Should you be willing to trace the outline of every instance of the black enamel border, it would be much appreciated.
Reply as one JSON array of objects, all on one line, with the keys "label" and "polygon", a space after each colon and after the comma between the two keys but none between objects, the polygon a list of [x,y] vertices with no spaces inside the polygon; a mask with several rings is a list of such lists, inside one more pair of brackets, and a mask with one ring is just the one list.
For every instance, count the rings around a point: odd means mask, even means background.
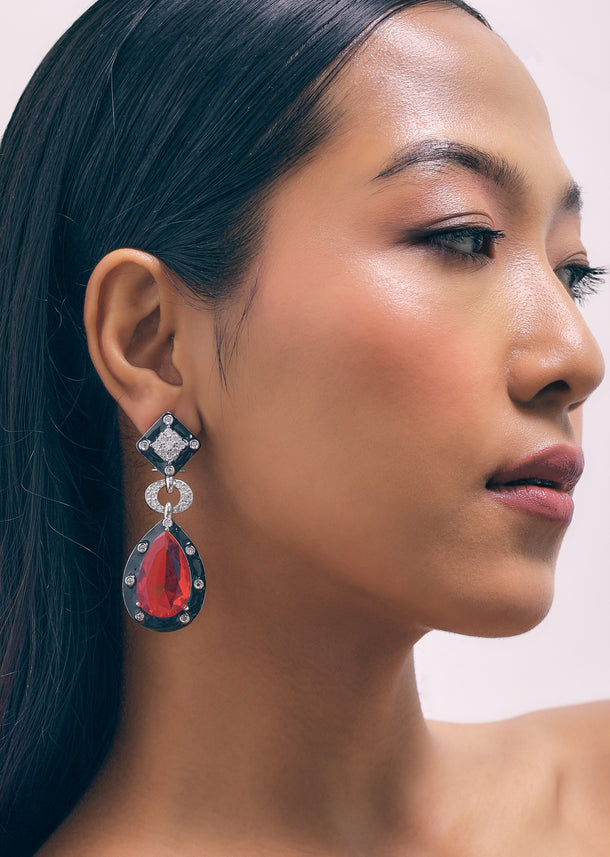
[{"label": "black enamel border", "polygon": [[[180,526],[173,522],[168,531],[178,542],[185,554],[191,577],[190,597],[185,608],[173,617],[161,618],[152,616],[137,605],[137,581],[139,572],[146,553],[140,553],[135,546],[127,561],[123,574],[122,583],[123,599],[127,610],[132,618],[138,625],[155,631],[166,632],[187,628],[197,616],[204,602],[206,587],[204,567],[197,551],[192,557],[187,554],[185,548],[192,543],[187,535]],[[154,539],[166,529],[161,520],[143,536],[138,543],[147,542],[151,544]],[[204,581],[204,587],[198,590],[193,587],[193,580],[198,577]],[[190,622],[184,624],[178,620],[183,611],[190,615]],[[124,581],[130,574],[136,578],[136,583],[130,587]],[[138,621],[135,617],[135,613],[140,611],[144,613],[144,621]]]},{"label": "black enamel border", "polygon": [[[198,450],[191,449],[189,445],[184,449],[174,461],[168,462],[157,454],[152,447],[152,444],[167,427],[172,429],[190,445],[190,440],[198,440],[173,414],[167,412],[160,417],[136,443],[136,449],[142,455],[158,470],[164,474],[166,465],[171,464],[177,474]],[[151,445],[146,451],[142,450],[139,445],[142,440],[147,440]],[[172,416],[173,422],[168,425],[163,421],[167,415]]]}]

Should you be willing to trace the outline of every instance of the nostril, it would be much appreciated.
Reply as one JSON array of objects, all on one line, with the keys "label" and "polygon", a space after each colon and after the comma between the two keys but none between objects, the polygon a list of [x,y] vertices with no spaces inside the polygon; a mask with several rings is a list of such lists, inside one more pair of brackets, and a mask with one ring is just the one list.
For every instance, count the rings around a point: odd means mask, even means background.
[{"label": "nostril", "polygon": [[560,402],[566,405],[571,398],[572,389],[569,383],[562,379],[558,379],[547,384],[539,389],[531,400],[531,404],[539,404],[545,402]]},{"label": "nostril", "polygon": [[542,390],[540,390],[538,395],[542,395],[546,392],[565,392],[570,390],[570,385],[564,380],[559,379],[546,385]]}]

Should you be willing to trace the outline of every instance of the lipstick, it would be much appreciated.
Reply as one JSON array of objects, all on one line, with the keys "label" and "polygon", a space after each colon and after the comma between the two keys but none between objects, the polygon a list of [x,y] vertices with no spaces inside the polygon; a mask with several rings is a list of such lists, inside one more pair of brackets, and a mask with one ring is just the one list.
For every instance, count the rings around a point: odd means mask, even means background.
[{"label": "lipstick", "polygon": [[572,521],[574,506],[571,494],[582,474],[584,467],[584,454],[580,448],[564,444],[560,444],[543,449],[522,459],[515,464],[496,471],[488,481],[486,487],[496,500],[516,511],[535,516],[567,526]]}]

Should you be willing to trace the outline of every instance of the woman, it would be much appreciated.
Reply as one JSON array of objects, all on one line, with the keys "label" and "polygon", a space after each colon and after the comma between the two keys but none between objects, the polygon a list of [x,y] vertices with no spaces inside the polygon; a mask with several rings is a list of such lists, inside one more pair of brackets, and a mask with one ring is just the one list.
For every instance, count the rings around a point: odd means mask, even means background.
[{"label": "woman", "polygon": [[3,752],[0,778],[6,854],[73,855],[443,855],[606,854],[610,843],[608,706],[599,705],[475,727],[424,722],[415,686],[411,647],[430,628],[493,636],[521,633],[538,623],[551,604],[554,561],[572,512],[571,492],[582,470],[579,409],[602,379],[603,359],[575,304],[598,280],[578,236],[579,193],[553,143],[544,104],[520,63],[474,11],[457,2],[193,2],[101,0],[80,20],[48,57],[23,98],[3,143],[0,199],[2,207],[3,499]]}]

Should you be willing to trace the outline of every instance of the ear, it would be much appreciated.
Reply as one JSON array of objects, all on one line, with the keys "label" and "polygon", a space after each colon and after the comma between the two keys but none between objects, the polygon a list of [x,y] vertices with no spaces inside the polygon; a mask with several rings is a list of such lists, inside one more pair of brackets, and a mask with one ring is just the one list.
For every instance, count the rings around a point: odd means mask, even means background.
[{"label": "ear", "polygon": [[84,308],[84,320],[90,356],[102,382],[140,433],[144,433],[165,411],[170,411],[194,433],[201,432],[202,424],[195,401],[187,395],[182,372],[175,358],[174,342],[186,304],[173,282],[167,270],[158,259],[146,253],[131,249],[118,249],[105,256],[94,269],[87,286]]}]

